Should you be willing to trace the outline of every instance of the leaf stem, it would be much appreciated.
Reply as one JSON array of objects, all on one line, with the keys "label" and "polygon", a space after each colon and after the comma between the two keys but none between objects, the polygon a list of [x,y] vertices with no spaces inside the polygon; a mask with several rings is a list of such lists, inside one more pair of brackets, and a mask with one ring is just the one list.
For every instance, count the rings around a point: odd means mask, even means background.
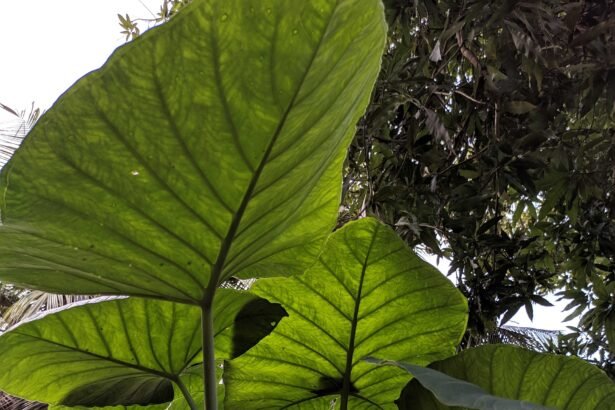
[{"label": "leaf stem", "polygon": [[188,404],[191,410],[199,410],[199,409],[193,398],[190,393],[186,386],[183,382],[178,376],[174,381],[179,388]]},{"label": "leaf stem", "polygon": [[205,410],[218,410],[217,395],[217,387],[218,381],[216,375],[216,367],[214,347],[213,311],[212,311],[214,291],[212,292],[211,298],[206,297],[206,301],[202,306],[201,320],[202,324],[202,338],[203,360],[204,399],[205,406]]}]

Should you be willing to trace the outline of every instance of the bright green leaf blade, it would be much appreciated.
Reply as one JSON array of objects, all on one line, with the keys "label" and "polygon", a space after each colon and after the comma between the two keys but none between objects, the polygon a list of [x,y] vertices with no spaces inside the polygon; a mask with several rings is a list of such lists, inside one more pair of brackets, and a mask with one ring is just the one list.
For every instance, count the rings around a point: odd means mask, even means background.
[{"label": "bright green leaf blade", "polygon": [[85,77],[64,94],[33,129],[2,175],[2,226],[0,230],[0,276],[8,281],[55,292],[142,295],[192,303],[201,301],[212,272],[217,283],[227,278],[285,275],[302,272],[312,260],[335,223],[340,199],[342,163],[357,121],[366,106],[377,75],[387,32],[381,0],[259,0],[196,0],[170,22],[116,51],[103,68]]},{"label": "bright green leaf blade", "polygon": [[253,288],[255,293],[273,302],[281,303],[288,313],[272,333],[244,355],[226,364],[224,378],[226,385],[226,409],[233,409],[320,408],[326,408],[332,399],[339,399],[346,380],[353,399],[352,408],[368,408],[374,404],[389,409],[410,377],[406,372],[392,367],[376,368],[362,361],[366,356],[391,357],[424,365],[453,354],[465,328],[468,308],[463,297],[441,273],[412,253],[392,229],[371,218],[367,218],[349,224],[334,233],[327,243],[318,263],[303,275],[297,277],[259,280]]},{"label": "bright green leaf blade", "polygon": [[[526,402],[498,397],[490,394],[476,385],[459,379],[454,378],[436,370],[424,367],[397,362],[368,359],[368,362],[381,365],[394,365],[408,371],[415,379],[422,387],[430,391],[437,399],[439,403],[451,406],[460,406],[468,409],[481,410],[550,410],[543,406]],[[412,409],[422,409],[423,407],[416,407],[413,401]],[[413,400],[413,396],[409,396],[408,400]]]},{"label": "bright green leaf blade", "polygon": [[[53,404],[99,406],[163,403],[173,399],[172,381],[177,379],[188,366],[201,360],[200,308],[192,306],[163,301],[132,298],[115,299],[101,298],[88,301],[73,307],[46,312],[42,317],[13,328],[0,337],[0,355],[4,369],[0,374],[0,389],[20,397]],[[252,295],[225,289],[219,291],[215,312],[216,351],[217,356],[221,359],[232,357],[233,348],[228,329],[232,327],[238,314],[257,298]]]},{"label": "bright green leaf blade", "polygon": [[[615,409],[615,384],[599,369],[578,358],[537,353],[514,346],[502,345],[487,345],[465,351],[458,355],[434,364],[430,367],[454,377],[477,385],[491,394],[510,399],[527,401],[558,410],[606,410]],[[425,410],[445,410],[454,408],[437,403],[430,393],[413,380],[403,391],[399,404],[400,409]]]}]

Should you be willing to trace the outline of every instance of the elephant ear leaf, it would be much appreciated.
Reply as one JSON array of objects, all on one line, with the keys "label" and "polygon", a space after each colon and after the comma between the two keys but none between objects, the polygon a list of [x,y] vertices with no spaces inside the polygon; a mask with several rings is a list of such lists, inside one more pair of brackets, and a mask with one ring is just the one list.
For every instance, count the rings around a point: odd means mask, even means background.
[{"label": "elephant ear leaf", "polygon": [[3,171],[1,180],[0,277],[11,282],[58,293],[119,294],[146,296],[194,304],[203,301],[206,287],[213,288],[229,278],[289,275],[302,272],[310,265],[335,224],[341,190],[341,171],[345,154],[378,73],[387,30],[381,0],[262,0],[195,0],[167,24],[149,31],[135,41],[117,50],[102,68],[84,77],[68,90],[40,120]]},{"label": "elephant ear leaf", "polygon": [[[3,370],[0,374],[0,386],[12,395],[56,405],[97,407],[121,405],[146,405],[170,402],[174,397],[174,387],[191,367],[201,361],[201,317],[199,307],[164,301],[132,298],[98,298],[56,310],[46,312],[38,318],[15,327],[0,336],[0,354]],[[249,320],[244,308],[253,304],[258,298],[249,294],[222,288],[217,296],[219,301],[215,307],[216,355],[222,359],[233,357],[232,330],[241,312],[242,320]],[[263,305],[260,310],[267,311]]]},{"label": "elephant ear leaf", "polygon": [[[535,352],[509,345],[487,345],[467,350],[454,357],[432,364],[428,370],[402,364],[397,364],[406,368],[415,377],[404,390],[398,402],[399,409],[426,410],[471,409],[541,409],[570,410],[606,410],[615,409],[615,385],[604,372],[578,358]],[[462,385],[463,381],[477,385],[470,388]],[[516,404],[510,400],[522,400]],[[473,405],[469,405],[473,399]]]},{"label": "elephant ear leaf", "polygon": [[[552,410],[543,406],[523,401],[508,399],[491,395],[477,385],[452,377],[446,374],[430,368],[398,362],[386,361],[368,358],[367,362],[380,365],[393,365],[406,370],[414,377],[412,384],[419,383],[425,389],[432,393],[438,403],[449,406],[463,407],[464,409],[481,410]],[[403,408],[409,402],[413,402],[412,406],[407,407],[415,410],[424,409],[421,406],[417,407],[412,395],[399,407]]]},{"label": "elephant ear leaf", "polygon": [[273,332],[245,354],[225,364],[224,382],[226,389],[225,409],[330,408],[332,402],[344,403],[351,408],[390,408],[411,376],[400,369],[389,367],[376,368],[362,361],[367,356],[392,357],[426,365],[431,362],[452,355],[465,329],[467,306],[463,297],[441,273],[412,253],[392,229],[370,217],[346,225],[332,235],[317,263],[304,274],[293,278],[275,278],[258,280],[253,289],[254,293],[284,307],[289,316],[282,319]]}]

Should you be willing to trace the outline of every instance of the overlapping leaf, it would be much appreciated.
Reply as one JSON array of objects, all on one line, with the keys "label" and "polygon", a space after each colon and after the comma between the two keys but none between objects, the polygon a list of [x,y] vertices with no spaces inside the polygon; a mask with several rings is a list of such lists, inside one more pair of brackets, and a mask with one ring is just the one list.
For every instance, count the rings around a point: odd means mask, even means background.
[{"label": "overlapping leaf", "polygon": [[0,276],[12,282],[57,292],[142,295],[192,303],[200,301],[212,275],[214,285],[231,276],[243,277],[285,275],[302,272],[335,224],[340,195],[342,162],[355,125],[365,107],[378,71],[386,33],[381,0],[261,0],[196,0],[174,19],[117,51],[101,69],[85,77],[63,95],[35,127],[2,174],[2,224],[0,231]]},{"label": "overlapping leaf", "polygon": [[350,400],[350,408],[394,408],[393,403],[410,377],[406,372],[393,367],[378,368],[362,361],[367,356],[398,359],[424,365],[453,354],[465,328],[467,306],[462,296],[442,274],[412,253],[391,229],[371,218],[347,224],[330,238],[318,263],[303,275],[297,277],[259,280],[253,289],[256,294],[282,304],[290,316],[282,320],[274,332],[245,354],[225,365],[226,409],[329,408],[332,401]]},{"label": "overlapping leaf", "polygon": [[[102,298],[81,303],[77,306],[48,312],[39,318],[16,327],[0,337],[0,353],[3,369],[0,373],[0,386],[11,394],[42,402],[67,405],[104,406],[159,403],[170,402],[174,396],[172,383],[177,381],[189,366],[201,360],[200,308],[164,301],[128,298],[106,300]],[[258,300],[252,295],[224,289],[219,291],[215,312],[216,352],[220,359],[233,357],[234,325],[238,317],[242,321],[248,320],[245,310]],[[275,315],[269,315],[263,326],[271,328],[276,322]],[[245,338],[240,338],[241,349],[246,349]],[[253,317],[257,323],[264,308]],[[279,309],[272,305],[274,313]]]},{"label": "overlapping leaf", "polygon": [[[398,362],[394,362],[368,359],[367,361],[375,364],[384,365],[394,365],[406,370],[413,375],[414,379],[413,383],[418,382],[424,388],[431,392],[435,397],[437,403],[444,404],[450,406],[456,406],[476,410],[550,410],[545,407],[524,401],[509,399],[496,396],[490,394],[478,386],[463,380],[454,378],[446,374],[430,368]],[[405,405],[412,403],[414,404],[409,408],[416,409],[411,396],[405,398]]]},{"label": "overlapping leaf", "polygon": [[[458,355],[434,364],[430,367],[454,377],[477,385],[491,394],[505,398],[526,401],[559,410],[606,410],[615,409],[615,384],[599,369],[578,358],[537,353],[514,346],[504,345],[487,345],[465,351]],[[458,409],[459,407],[449,407],[438,402],[429,391],[422,387],[415,379],[404,389],[399,404],[400,409],[425,410],[439,410]],[[437,394],[452,387],[449,385],[436,385],[434,391]],[[484,407],[470,407],[474,409]],[[463,403],[456,402],[457,406]],[[532,408],[519,406],[519,408]]]}]

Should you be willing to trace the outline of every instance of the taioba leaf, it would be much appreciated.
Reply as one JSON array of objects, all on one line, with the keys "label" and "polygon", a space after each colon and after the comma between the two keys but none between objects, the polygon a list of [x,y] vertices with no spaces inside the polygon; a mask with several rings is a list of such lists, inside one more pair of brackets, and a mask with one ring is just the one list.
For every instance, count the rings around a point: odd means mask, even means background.
[{"label": "taioba leaf", "polygon": [[[478,386],[463,380],[454,378],[446,374],[430,368],[398,362],[385,361],[369,359],[367,361],[375,364],[386,365],[394,365],[406,370],[413,375],[415,380],[419,382],[421,386],[430,391],[436,397],[438,402],[450,406],[461,406],[468,409],[483,410],[550,410],[543,406],[523,401],[508,399],[491,395]],[[412,403],[412,396],[407,399]],[[413,405],[412,409],[419,409]]]},{"label": "taioba leaf", "polygon": [[[135,298],[98,298],[69,307],[47,312],[39,318],[20,325],[0,336],[0,354],[3,370],[0,374],[0,386],[10,394],[52,404],[92,406],[104,406],[161,403],[171,401],[174,397],[172,382],[178,380],[188,366],[201,361],[201,313],[198,307],[170,302]],[[250,294],[224,289],[219,291],[215,312],[216,354],[220,359],[232,357],[232,339],[229,330],[234,324],[239,312],[257,298]]]},{"label": "taioba leaf", "polygon": [[412,253],[392,229],[371,218],[367,218],[349,224],[333,234],[317,264],[300,277],[259,280],[253,289],[256,294],[282,305],[288,313],[272,333],[244,355],[225,364],[226,409],[329,408],[331,401],[341,401],[347,393],[351,398],[350,408],[390,408],[411,376],[400,369],[389,367],[377,368],[361,360],[368,356],[397,359],[425,365],[453,354],[465,328],[468,308],[463,297],[441,273]]},{"label": "taioba leaf", "polygon": [[[487,345],[464,351],[457,356],[435,363],[430,367],[451,376],[477,385],[491,394],[506,398],[526,401],[559,410],[604,410],[615,409],[615,384],[599,369],[578,358],[539,353],[508,345]],[[457,409],[460,407],[449,407],[438,403],[429,392],[414,379],[404,390],[399,402],[400,409],[425,410],[438,410]]]},{"label": "taioba leaf", "polygon": [[54,292],[141,295],[191,303],[200,302],[212,276],[212,286],[228,278],[285,275],[303,272],[335,224],[340,197],[342,163],[356,123],[366,106],[377,75],[386,32],[381,0],[196,0],[171,21],[117,50],[104,67],[82,79],[64,94],[39,121],[2,174],[2,225],[0,232],[0,276],[8,281]]}]

